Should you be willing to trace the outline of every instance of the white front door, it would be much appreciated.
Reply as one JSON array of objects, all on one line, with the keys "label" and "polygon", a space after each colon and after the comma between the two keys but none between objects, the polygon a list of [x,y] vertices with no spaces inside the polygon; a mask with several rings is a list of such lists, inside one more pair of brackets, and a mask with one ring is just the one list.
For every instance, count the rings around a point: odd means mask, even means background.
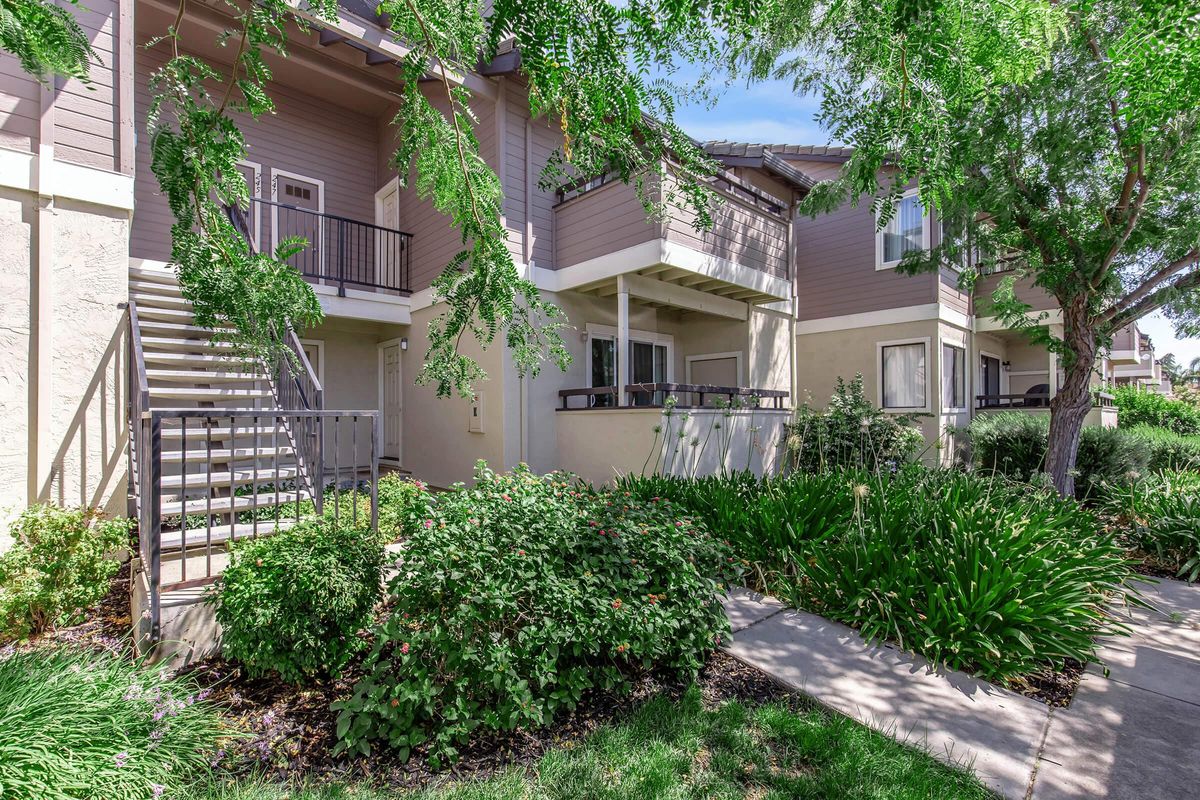
[{"label": "white front door", "polygon": [[382,347],[382,427],[383,449],[382,458],[400,462],[401,450],[401,421],[402,399],[401,364],[401,350],[398,342]]},{"label": "white front door", "polygon": [[376,195],[376,225],[387,230],[377,230],[375,237],[375,275],[370,279],[376,284],[393,287],[402,285],[405,276],[402,273],[402,254],[399,237],[395,232],[399,227],[399,182],[392,181]]}]

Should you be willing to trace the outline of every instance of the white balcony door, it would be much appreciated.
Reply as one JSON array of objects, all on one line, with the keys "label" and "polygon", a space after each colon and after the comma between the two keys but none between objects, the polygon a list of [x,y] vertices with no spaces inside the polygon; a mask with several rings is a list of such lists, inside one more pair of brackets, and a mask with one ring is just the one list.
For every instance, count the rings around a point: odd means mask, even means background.
[{"label": "white balcony door", "polygon": [[[375,282],[385,286],[401,286],[401,257],[396,234],[377,232],[375,238]],[[399,197],[399,182],[394,179],[376,194],[376,215],[375,224],[390,231],[398,230],[400,224]]]},{"label": "white balcony door", "polygon": [[402,370],[401,349],[398,341],[380,344],[380,384],[382,439],[382,447],[381,458],[401,463]]}]

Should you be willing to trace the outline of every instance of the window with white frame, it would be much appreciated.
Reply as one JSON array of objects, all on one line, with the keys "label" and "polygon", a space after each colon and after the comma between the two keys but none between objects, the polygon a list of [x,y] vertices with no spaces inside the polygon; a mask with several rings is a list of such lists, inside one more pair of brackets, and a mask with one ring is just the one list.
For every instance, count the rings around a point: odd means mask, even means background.
[{"label": "window with white frame", "polygon": [[877,232],[877,269],[892,268],[899,264],[905,254],[915,250],[927,249],[929,245],[927,218],[922,203],[915,192],[909,192],[895,202],[894,212],[885,226]]},{"label": "window with white frame", "polygon": [[942,405],[945,410],[966,408],[966,391],[965,348],[954,344],[942,343]]},{"label": "window with white frame", "polygon": [[922,410],[927,408],[927,346],[924,341],[917,342],[893,343],[880,345],[881,393],[881,404],[884,409],[895,410]]}]

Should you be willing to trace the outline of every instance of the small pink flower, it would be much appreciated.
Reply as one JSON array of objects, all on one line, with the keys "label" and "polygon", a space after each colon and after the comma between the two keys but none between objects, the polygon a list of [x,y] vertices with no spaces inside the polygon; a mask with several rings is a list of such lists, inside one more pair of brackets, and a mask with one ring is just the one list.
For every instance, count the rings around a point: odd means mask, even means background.
[{"label": "small pink flower", "polygon": [[408,642],[403,642],[400,649],[401,653],[407,655],[410,650],[410,646]]},{"label": "small pink flower", "polygon": [[166,787],[160,784],[152,784],[151,783],[152,794],[153,798],[160,798],[162,797]]},{"label": "small pink flower", "polygon": [[511,502],[511,497],[507,494],[502,494],[502,499],[506,501],[507,502]]},{"label": "small pink flower", "polygon": [[129,756],[126,751],[121,751],[114,756],[114,763],[117,768],[122,768],[125,766]]},{"label": "small pink flower", "polygon": [[428,519],[424,521],[424,527],[428,529],[433,527],[433,521],[430,519]]}]

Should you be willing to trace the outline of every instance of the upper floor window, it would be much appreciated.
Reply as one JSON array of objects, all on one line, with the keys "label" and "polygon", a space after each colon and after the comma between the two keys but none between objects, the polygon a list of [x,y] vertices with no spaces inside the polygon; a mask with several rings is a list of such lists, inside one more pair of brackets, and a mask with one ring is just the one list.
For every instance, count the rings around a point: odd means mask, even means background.
[{"label": "upper floor window", "polygon": [[915,189],[904,194],[895,204],[895,211],[885,226],[877,232],[876,260],[876,269],[890,269],[898,265],[906,253],[916,250],[928,249],[929,245],[929,232],[928,219]]}]

